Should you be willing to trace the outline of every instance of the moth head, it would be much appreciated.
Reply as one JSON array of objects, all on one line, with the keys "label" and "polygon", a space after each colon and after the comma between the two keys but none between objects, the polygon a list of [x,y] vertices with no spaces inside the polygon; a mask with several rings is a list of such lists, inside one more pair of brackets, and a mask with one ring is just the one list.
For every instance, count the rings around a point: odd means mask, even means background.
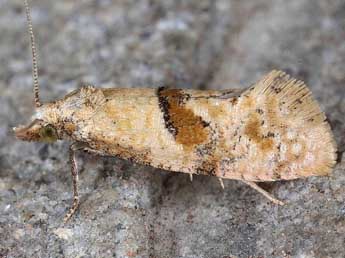
[{"label": "moth head", "polygon": [[16,137],[21,140],[26,141],[34,141],[47,142],[49,143],[54,142],[59,139],[57,130],[55,126],[51,124],[47,123],[42,120],[38,119],[35,119],[34,121],[27,126],[21,126],[14,128],[14,132]]},{"label": "moth head", "polygon": [[[58,139],[58,134],[55,126],[51,123],[47,122],[49,120],[36,116],[30,124],[26,126],[21,126],[13,128],[16,137],[22,140],[27,141],[32,141],[53,142]],[[34,101],[37,113],[40,114],[45,110],[48,105],[44,105],[40,102],[39,93],[38,73],[37,54],[36,55],[35,37],[33,32],[32,17],[31,19],[30,8],[28,2],[28,0],[24,0],[28,30],[30,35],[30,39],[32,59],[32,69],[33,83]]]}]

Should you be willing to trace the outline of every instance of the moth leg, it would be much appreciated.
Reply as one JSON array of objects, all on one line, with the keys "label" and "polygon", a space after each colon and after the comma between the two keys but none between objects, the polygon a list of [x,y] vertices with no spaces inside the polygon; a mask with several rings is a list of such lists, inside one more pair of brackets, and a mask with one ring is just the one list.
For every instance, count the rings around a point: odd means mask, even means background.
[{"label": "moth leg", "polygon": [[281,205],[285,205],[283,204],[285,203],[277,199],[269,193],[260,187],[254,182],[244,180],[240,180],[251,187],[262,194],[271,201],[275,204]]},{"label": "moth leg", "polygon": [[64,218],[64,223],[67,223],[77,210],[79,203],[78,182],[78,168],[76,158],[76,151],[77,151],[84,148],[81,143],[74,143],[70,145],[69,152],[69,159],[71,166],[71,172],[73,184],[73,201],[72,205],[67,213]]},{"label": "moth leg", "polygon": [[222,178],[218,178],[218,179],[223,190],[225,189],[224,184]]},{"label": "moth leg", "polygon": [[189,173],[191,183],[193,180],[193,174],[191,173]]}]

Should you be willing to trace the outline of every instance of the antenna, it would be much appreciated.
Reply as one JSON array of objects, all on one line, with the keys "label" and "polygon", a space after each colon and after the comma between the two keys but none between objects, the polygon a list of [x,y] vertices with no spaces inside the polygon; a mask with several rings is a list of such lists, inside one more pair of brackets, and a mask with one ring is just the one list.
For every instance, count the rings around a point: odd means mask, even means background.
[{"label": "antenna", "polygon": [[30,8],[27,0],[24,0],[24,1],[26,12],[27,23],[28,27],[28,31],[30,35],[30,39],[32,55],[32,72],[33,84],[34,98],[35,106],[39,108],[42,104],[40,103],[39,96],[39,91],[38,74],[38,70],[37,57],[35,43],[35,39],[34,35],[33,30],[32,20],[30,12]]}]

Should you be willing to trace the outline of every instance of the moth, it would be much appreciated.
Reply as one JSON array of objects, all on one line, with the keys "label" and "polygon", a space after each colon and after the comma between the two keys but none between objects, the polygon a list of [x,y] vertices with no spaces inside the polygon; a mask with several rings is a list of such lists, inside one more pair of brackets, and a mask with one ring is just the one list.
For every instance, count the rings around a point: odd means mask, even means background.
[{"label": "moth", "polygon": [[281,71],[272,71],[246,90],[204,90],[157,88],[96,88],[92,86],[85,86],[73,91],[61,99],[48,103],[41,103],[39,95],[38,70],[34,36],[29,6],[25,0],[26,13],[32,51],[34,99],[36,111],[28,125],[14,128],[15,137],[24,141],[34,141],[53,142],[59,140],[67,140],[71,142],[69,152],[73,185],[73,203],[64,220],[66,223],[76,211],[79,205],[78,182],[78,172],[75,155],[77,151],[83,150],[98,155],[110,155],[175,172],[188,173],[191,177],[195,174],[213,176],[218,178],[224,188],[222,179],[230,179],[239,180],[254,188],[276,204],[284,204],[258,186],[256,182],[267,181],[288,180],[313,176],[324,176],[330,173],[336,161],[336,146],[333,135],[324,114],[303,82],[293,78]]}]

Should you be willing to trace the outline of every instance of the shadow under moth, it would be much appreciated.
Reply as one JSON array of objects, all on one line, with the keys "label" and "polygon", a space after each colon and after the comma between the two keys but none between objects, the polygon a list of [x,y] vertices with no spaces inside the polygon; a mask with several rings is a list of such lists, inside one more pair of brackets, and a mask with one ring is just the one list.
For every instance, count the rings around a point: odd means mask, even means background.
[{"label": "shadow under moth", "polygon": [[38,71],[34,37],[29,6],[26,0],[25,5],[32,50],[34,98],[36,110],[31,122],[26,126],[14,128],[15,137],[25,141],[36,141],[53,142],[57,140],[70,140],[70,158],[74,198],[72,206],[63,221],[67,222],[77,210],[79,204],[78,185],[78,171],[75,156],[76,151],[84,150],[94,154],[114,156],[155,167],[177,172],[188,173],[192,179],[193,174],[213,176],[217,177],[224,188],[222,179],[233,179],[242,181],[260,192],[276,204],[283,204],[257,185],[256,182],[266,181],[287,180],[312,176],[323,176],[329,174],[336,161],[336,145],[329,125],[325,120],[325,116],[304,83],[291,77],[282,71],[272,71],[246,90],[202,90],[158,88],[96,88],[92,86],[85,86],[70,93],[61,99],[48,103],[41,103],[39,97]]}]

